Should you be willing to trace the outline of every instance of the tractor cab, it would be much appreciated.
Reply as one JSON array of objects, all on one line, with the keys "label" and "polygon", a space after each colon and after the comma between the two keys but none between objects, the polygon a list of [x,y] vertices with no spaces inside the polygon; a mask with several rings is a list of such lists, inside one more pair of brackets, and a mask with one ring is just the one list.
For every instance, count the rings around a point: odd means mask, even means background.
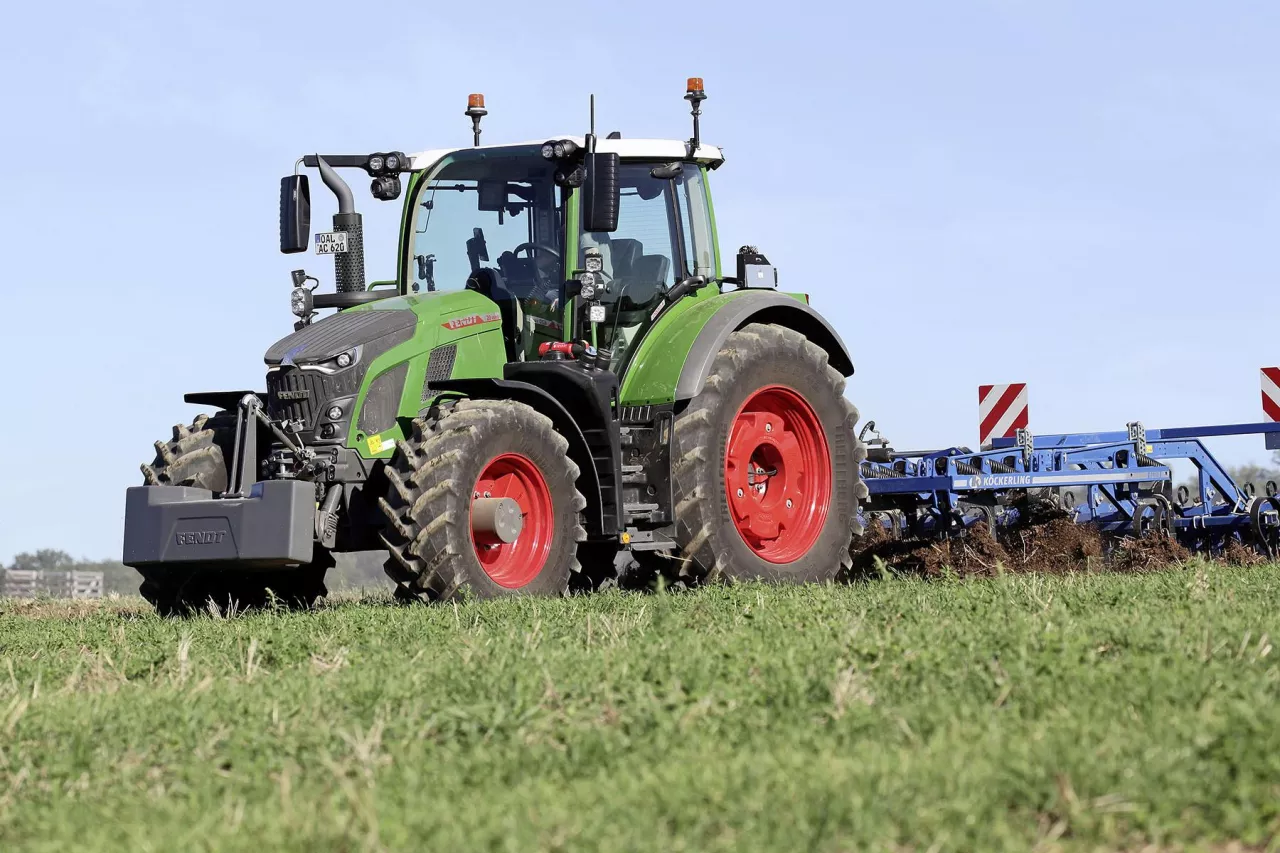
[{"label": "tractor cab", "polygon": [[[446,154],[411,184],[406,230],[405,293],[421,293],[465,289],[477,291],[499,305],[509,362],[536,359],[542,343],[583,340],[611,353],[610,366],[619,371],[636,337],[652,322],[665,297],[677,283],[698,275],[710,282],[717,274],[717,259],[704,164],[668,158],[685,153],[664,141],[610,139],[598,141],[598,151],[621,148],[638,156],[617,160],[609,180],[617,189],[615,222],[587,222],[582,196],[588,191],[566,176],[565,156],[555,157],[555,144],[579,151],[581,143],[566,139],[544,144],[465,149]],[[577,247],[567,264],[566,247]]]}]

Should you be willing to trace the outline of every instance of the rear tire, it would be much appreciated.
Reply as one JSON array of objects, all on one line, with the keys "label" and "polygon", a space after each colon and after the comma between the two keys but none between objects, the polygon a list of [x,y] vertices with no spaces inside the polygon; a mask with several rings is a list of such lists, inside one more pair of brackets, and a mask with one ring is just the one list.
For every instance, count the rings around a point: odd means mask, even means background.
[{"label": "rear tire", "polygon": [[[389,524],[380,535],[390,554],[385,569],[397,586],[396,597],[403,601],[446,601],[464,587],[480,599],[513,595],[561,595],[568,591],[571,572],[579,568],[575,555],[578,543],[586,538],[579,516],[587,502],[574,485],[580,470],[567,456],[568,441],[553,429],[551,420],[524,404],[498,400],[448,400],[433,407],[426,417],[414,420],[412,437],[400,442],[386,473],[389,483],[388,496],[379,503]],[[520,505],[522,526],[514,541],[502,542],[473,528],[472,501],[480,497],[511,498]]]},{"label": "rear tire", "polygon": [[828,365],[828,353],[795,331],[774,325],[752,324],[730,335],[712,364],[703,390],[675,420],[672,449],[676,531],[683,561],[681,574],[703,582],[719,579],[813,582],[829,581],[852,564],[849,547],[853,536],[862,533],[857,513],[858,501],[868,495],[859,470],[867,451],[853,433],[859,413],[843,395],[845,378]]}]

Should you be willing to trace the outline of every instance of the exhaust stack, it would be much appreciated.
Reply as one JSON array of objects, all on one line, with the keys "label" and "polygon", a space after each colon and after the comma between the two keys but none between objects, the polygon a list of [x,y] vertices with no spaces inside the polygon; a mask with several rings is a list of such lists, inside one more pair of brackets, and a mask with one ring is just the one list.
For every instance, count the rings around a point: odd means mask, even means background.
[{"label": "exhaust stack", "polygon": [[316,163],[324,183],[334,194],[338,201],[339,211],[333,217],[334,231],[347,233],[347,252],[335,254],[335,283],[337,293],[346,293],[364,291],[365,287],[362,216],[355,209],[353,194],[349,186],[323,158],[316,154]]}]

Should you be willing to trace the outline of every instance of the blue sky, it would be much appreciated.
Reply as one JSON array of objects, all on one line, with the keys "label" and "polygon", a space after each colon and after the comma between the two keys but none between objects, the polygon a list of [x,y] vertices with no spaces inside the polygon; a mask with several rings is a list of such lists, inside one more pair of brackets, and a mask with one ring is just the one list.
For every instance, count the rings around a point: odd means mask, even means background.
[{"label": "blue sky", "polygon": [[[0,135],[6,279],[0,333],[9,362],[0,438],[7,456],[0,500],[0,562],[23,550],[52,546],[91,557],[118,556],[124,493],[154,440],[195,411],[181,402],[183,391],[261,386],[263,350],[290,329],[288,272],[298,261],[276,252],[278,179],[303,152],[434,148],[468,143],[467,93],[487,94],[486,143],[531,139],[584,130],[587,95],[597,94],[600,127],[633,136],[688,136],[684,77],[707,79],[704,138],[724,147],[729,161],[712,179],[724,253],[754,242],[780,267],[786,288],[807,291],[843,334],[858,367],[849,395],[901,447],[976,443],[976,386],[982,382],[1029,381],[1033,430],[1058,431],[1259,420],[1257,368],[1280,362],[1275,336],[1280,143],[1280,5],[1260,2],[941,2],[794,4],[705,3],[643,14],[605,3],[503,3],[485,4],[181,3],[129,2],[19,4],[6,12],[5,125]],[[396,209],[363,195],[370,275],[390,274]],[[1265,459],[1260,438],[1215,444],[1230,463]],[[331,266],[311,256],[306,263],[331,287]],[[315,222],[327,223],[330,201],[320,192]]]}]

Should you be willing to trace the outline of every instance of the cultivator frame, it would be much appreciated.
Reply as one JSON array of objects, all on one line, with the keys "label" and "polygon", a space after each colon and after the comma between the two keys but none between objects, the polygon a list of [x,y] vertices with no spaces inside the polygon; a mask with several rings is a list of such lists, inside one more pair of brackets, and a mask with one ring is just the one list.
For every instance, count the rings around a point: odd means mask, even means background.
[{"label": "cultivator frame", "polygon": [[[988,449],[976,452],[962,446],[928,451],[893,451],[875,430],[874,420],[862,432],[872,451],[861,470],[871,496],[862,510],[868,522],[880,523],[894,538],[940,539],[956,535],[978,523],[988,523],[993,533],[1023,522],[1029,498],[1053,504],[1078,523],[1089,524],[1108,534],[1139,536],[1153,534],[1171,537],[1193,552],[1217,554],[1232,540],[1251,546],[1272,559],[1280,553],[1280,499],[1275,482],[1268,482],[1260,496],[1251,484],[1237,484],[1205,445],[1203,439],[1237,435],[1264,435],[1268,449],[1280,447],[1280,422],[1147,429],[1139,422],[1128,423],[1125,431],[1034,435],[1020,428],[1014,437],[993,438]],[[1198,473],[1196,490],[1173,486],[1172,460],[1191,461]]]}]

